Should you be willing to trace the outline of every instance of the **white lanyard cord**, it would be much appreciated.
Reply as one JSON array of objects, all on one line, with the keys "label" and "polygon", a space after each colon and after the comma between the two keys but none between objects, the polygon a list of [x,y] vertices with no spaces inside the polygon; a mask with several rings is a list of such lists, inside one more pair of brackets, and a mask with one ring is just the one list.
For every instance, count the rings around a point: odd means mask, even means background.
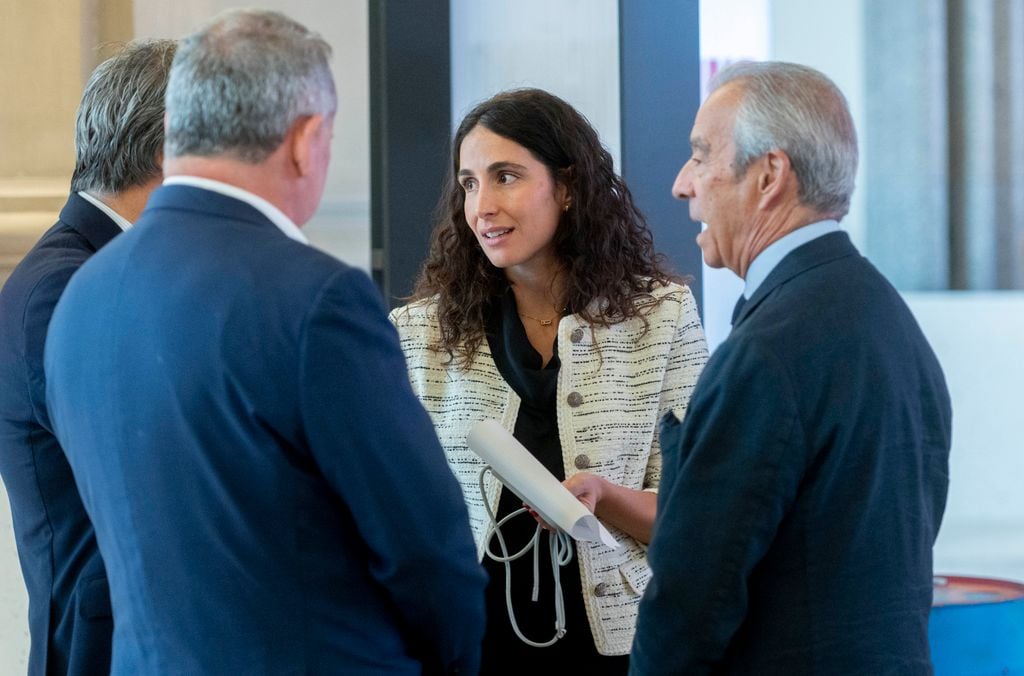
[{"label": "white lanyard cord", "polygon": [[[490,523],[484,542],[484,553],[493,560],[504,564],[506,577],[506,602],[508,614],[514,632],[525,643],[533,647],[547,647],[552,645],[565,635],[565,609],[559,568],[571,562],[573,554],[570,536],[563,531],[549,532],[549,543],[554,585],[555,617],[555,636],[544,643],[535,642],[525,637],[518,626],[512,606],[511,589],[511,569],[510,562],[523,556],[532,549],[534,578],[532,594],[532,601],[536,602],[539,594],[539,555],[538,542],[543,528],[538,524],[534,535],[521,550],[510,556],[500,529],[511,518],[527,512],[526,507],[516,510],[497,521],[487,497],[484,478],[487,472],[494,473],[489,466],[485,466],[479,473],[479,485],[485,508],[489,517]],[[490,551],[490,542],[495,535],[498,540],[502,555],[496,555]]]}]

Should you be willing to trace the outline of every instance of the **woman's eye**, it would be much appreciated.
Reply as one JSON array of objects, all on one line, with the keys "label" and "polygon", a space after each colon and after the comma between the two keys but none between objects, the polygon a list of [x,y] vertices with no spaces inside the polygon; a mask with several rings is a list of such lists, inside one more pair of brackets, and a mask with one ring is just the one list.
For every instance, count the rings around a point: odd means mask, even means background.
[{"label": "woman's eye", "polygon": [[462,186],[465,192],[470,192],[476,188],[476,179],[466,179],[462,182]]},{"label": "woman's eye", "polygon": [[517,177],[513,174],[504,172],[498,175],[498,182],[501,184],[509,184],[515,181]]}]

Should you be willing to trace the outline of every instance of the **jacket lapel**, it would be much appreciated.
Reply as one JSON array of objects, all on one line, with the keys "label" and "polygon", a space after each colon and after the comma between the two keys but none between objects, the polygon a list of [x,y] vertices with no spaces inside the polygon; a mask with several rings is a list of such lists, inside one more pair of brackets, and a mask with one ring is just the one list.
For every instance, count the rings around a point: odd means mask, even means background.
[{"label": "jacket lapel", "polygon": [[751,298],[747,300],[734,318],[733,325],[734,329],[756,310],[763,300],[772,294],[776,289],[795,277],[809,270],[837,259],[852,255],[859,255],[845,231],[829,233],[800,246],[785,256],[757,289]]},{"label": "jacket lapel", "polygon": [[121,233],[121,229],[113,220],[97,207],[73,192],[65,204],[60,213],[59,219],[84,237],[96,252],[117,235]]}]

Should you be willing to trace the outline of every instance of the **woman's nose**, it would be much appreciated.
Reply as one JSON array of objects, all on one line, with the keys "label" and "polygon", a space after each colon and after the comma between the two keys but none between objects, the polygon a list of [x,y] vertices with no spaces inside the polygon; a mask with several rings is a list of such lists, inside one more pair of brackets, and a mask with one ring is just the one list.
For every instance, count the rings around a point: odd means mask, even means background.
[{"label": "woman's nose", "polygon": [[493,215],[498,209],[496,197],[493,190],[482,184],[476,191],[474,197],[474,204],[476,212],[479,216],[485,216]]}]

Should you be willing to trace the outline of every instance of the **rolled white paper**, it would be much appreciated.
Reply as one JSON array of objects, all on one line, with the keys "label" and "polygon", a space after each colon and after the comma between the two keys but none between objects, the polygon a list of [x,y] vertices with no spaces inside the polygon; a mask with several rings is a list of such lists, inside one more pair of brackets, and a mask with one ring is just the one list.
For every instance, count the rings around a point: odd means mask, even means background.
[{"label": "rolled white paper", "polygon": [[600,542],[611,548],[617,548],[619,544],[598,519],[549,472],[532,454],[495,420],[487,420],[474,425],[467,437],[468,446],[489,466],[502,484],[538,513],[544,521],[566,532],[576,540],[588,542]]}]

